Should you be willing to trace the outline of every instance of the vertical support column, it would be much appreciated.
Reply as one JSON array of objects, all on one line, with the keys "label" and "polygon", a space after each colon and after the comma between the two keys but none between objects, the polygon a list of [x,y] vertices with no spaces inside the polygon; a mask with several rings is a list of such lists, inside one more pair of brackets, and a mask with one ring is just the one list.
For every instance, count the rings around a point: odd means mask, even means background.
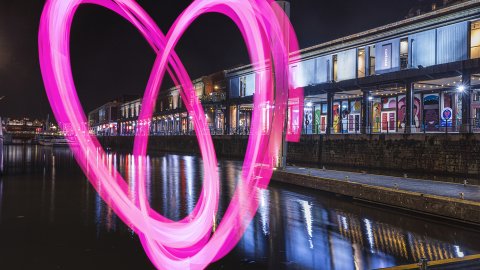
[{"label": "vertical support column", "polygon": [[225,115],[224,113],[225,117],[224,129],[225,127],[224,135],[230,135],[230,128],[231,122],[230,124],[231,119],[231,115],[230,104],[227,103],[226,106]]},{"label": "vertical support column", "polygon": [[[280,151],[277,158],[276,164],[277,168],[285,169],[287,164],[287,156],[288,144],[286,138],[288,126],[288,111],[286,114],[284,127],[282,137],[282,142]],[[289,24],[288,20],[284,19],[284,16],[276,16],[280,19],[279,23],[282,28],[282,31],[287,40],[289,40],[290,33],[289,32]],[[288,72],[284,73],[286,74],[282,74],[282,79],[274,85],[275,87],[284,90],[288,90],[289,84]],[[275,1],[275,3],[279,5],[284,11],[288,18],[290,18],[290,3],[287,1]],[[286,50],[288,54],[290,49],[288,46],[288,41]],[[287,112],[288,110],[288,93],[287,95]]]},{"label": "vertical support column", "polygon": [[213,122],[213,130],[214,128],[213,132],[216,136],[217,132],[217,128],[218,118],[218,109],[217,105],[214,105],[214,111],[213,115],[214,113]]},{"label": "vertical support column", "polygon": [[186,135],[190,135],[190,115],[187,110],[186,119]]},{"label": "vertical support column", "polygon": [[405,133],[409,134],[412,133],[414,126],[414,84],[410,82],[406,82],[406,112]]},{"label": "vertical support column", "polygon": [[471,106],[472,100],[471,77],[471,72],[467,71],[463,71],[462,74],[462,86],[458,86],[462,88],[460,92],[462,96],[462,122],[461,133],[472,133],[472,121]]},{"label": "vertical support column", "polygon": [[237,105],[236,108],[236,131],[237,135],[239,133],[240,123],[240,105]]},{"label": "vertical support column", "polygon": [[363,94],[362,105],[362,114],[361,133],[364,134],[369,134],[370,132],[370,91],[366,90],[362,90]]},{"label": "vertical support column", "polygon": [[334,93],[329,93],[331,92],[327,93],[327,121],[326,134],[328,135],[332,134],[333,122],[333,107]]}]

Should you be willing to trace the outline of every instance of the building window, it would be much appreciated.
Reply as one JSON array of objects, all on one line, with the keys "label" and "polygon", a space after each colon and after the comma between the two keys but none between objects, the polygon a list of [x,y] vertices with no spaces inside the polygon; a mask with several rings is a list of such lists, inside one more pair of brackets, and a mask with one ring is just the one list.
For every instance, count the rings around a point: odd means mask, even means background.
[{"label": "building window", "polygon": [[375,67],[376,63],[375,58],[375,45],[373,45],[369,47],[369,75],[375,75]]},{"label": "building window", "polygon": [[168,97],[169,109],[170,110],[174,109],[173,108],[173,98],[174,97],[170,96]]},{"label": "building window", "polygon": [[337,55],[334,55],[333,58],[333,80],[336,81],[338,80],[338,59]]},{"label": "building window", "polygon": [[476,58],[480,58],[480,21],[476,21],[478,22],[473,22],[471,25],[471,57],[472,59]]},{"label": "building window", "polygon": [[358,50],[358,65],[357,74],[358,78],[362,78],[366,76],[366,72],[365,53],[365,49],[363,48],[359,49]]},{"label": "building window", "polygon": [[408,38],[402,38],[400,42],[400,65],[401,69],[405,69],[408,68]]},{"label": "building window", "polygon": [[247,96],[246,95],[247,81],[247,80],[246,76],[244,76],[240,78],[240,95],[238,96],[243,97]]}]

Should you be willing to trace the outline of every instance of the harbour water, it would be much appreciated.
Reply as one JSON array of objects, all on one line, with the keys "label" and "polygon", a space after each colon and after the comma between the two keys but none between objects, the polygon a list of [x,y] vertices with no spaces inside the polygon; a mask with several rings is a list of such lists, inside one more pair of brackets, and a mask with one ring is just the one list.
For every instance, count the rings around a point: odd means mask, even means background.
[{"label": "harbour water", "polygon": [[[480,253],[480,232],[476,228],[421,216],[359,202],[350,199],[306,189],[273,183],[261,195],[258,213],[236,248],[225,258],[211,265],[209,269],[373,269],[417,262],[422,258],[433,260],[461,257]],[[0,269],[153,269],[136,236],[99,197],[77,165],[70,150],[66,147],[49,147],[18,145],[5,147],[5,173],[0,182]],[[168,154],[156,154],[148,157],[148,194],[152,208],[175,221],[185,216],[193,209],[198,198],[202,180],[202,163],[199,157]],[[219,162],[221,189],[219,220],[234,191],[236,183],[240,179],[241,161],[224,160]],[[115,165],[128,182],[133,180],[133,158],[127,153],[111,153]]]}]

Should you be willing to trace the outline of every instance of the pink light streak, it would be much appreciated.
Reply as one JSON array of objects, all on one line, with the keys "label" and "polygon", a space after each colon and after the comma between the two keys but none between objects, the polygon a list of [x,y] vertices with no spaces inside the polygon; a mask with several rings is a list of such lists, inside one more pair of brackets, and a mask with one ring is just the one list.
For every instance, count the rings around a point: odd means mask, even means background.
[{"label": "pink light streak", "polygon": [[[289,141],[298,141],[301,129],[298,125],[303,114],[303,89],[294,89],[289,82],[288,50],[297,51],[298,46],[293,29],[287,17],[278,5],[271,0],[196,0],[179,16],[168,33],[164,35],[147,13],[134,0],[48,0],[42,15],[39,33],[40,64],[47,94],[58,123],[67,123],[71,128],[68,136],[74,137],[79,146],[71,148],[78,163],[96,190],[122,220],[138,234],[148,257],[158,269],[204,269],[212,262],[220,259],[235,247],[258,209],[258,196],[260,190],[267,188],[281,148],[283,132],[286,124],[287,132],[286,136]],[[133,24],[149,43],[157,55],[145,93],[138,123],[148,123],[152,117],[154,106],[166,71],[181,88],[180,93],[188,112],[192,116],[199,145],[204,163],[204,183],[197,206],[186,218],[177,222],[170,220],[151,209],[146,192],[146,155],[148,140],[148,125],[137,125],[133,154],[136,163],[135,180],[130,187],[108,160],[105,153],[97,139],[85,132],[87,120],[78,98],[71,70],[69,37],[73,18],[80,4],[96,4],[112,10]],[[238,184],[234,195],[217,229],[212,234],[212,226],[217,213],[219,194],[219,181],[216,156],[203,108],[195,92],[190,78],[174,49],[186,29],[200,16],[207,13],[221,13],[235,22],[246,42],[253,68],[257,71],[256,86],[250,136],[242,171],[242,179]],[[290,116],[289,121],[285,123],[287,108]]]}]

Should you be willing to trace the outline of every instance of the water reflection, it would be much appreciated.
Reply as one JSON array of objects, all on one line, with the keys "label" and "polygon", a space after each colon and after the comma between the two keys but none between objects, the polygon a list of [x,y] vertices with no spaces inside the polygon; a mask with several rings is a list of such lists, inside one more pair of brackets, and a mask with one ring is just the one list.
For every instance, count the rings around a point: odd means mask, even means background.
[{"label": "water reflection", "polygon": [[[409,216],[389,210],[375,208],[321,193],[273,183],[268,190],[262,190],[259,194],[259,209],[256,217],[233,252],[224,259],[212,265],[211,269],[255,267],[262,269],[372,269],[408,263],[413,263],[424,257],[433,260],[467,256],[479,252],[480,246],[475,240],[480,236],[479,232],[460,227],[450,227],[441,223]],[[71,152],[65,148],[52,148],[14,146],[5,148],[7,175],[0,182],[0,266],[22,257],[40,244],[29,239],[14,238],[5,233],[43,235],[48,234],[48,238],[37,240],[44,245],[35,265],[35,269],[54,269],[60,252],[71,251],[67,257],[80,263],[84,268],[97,269],[91,265],[105,264],[107,268],[126,269],[150,269],[151,265],[139,249],[138,239],[128,227],[122,224],[120,220],[92,188],[76,164]],[[182,219],[195,208],[202,185],[203,168],[201,160],[197,157],[173,155],[152,155],[147,157],[147,195],[153,209],[174,220]],[[241,161],[221,161],[219,167],[221,185],[220,210],[216,220],[217,224],[229,203],[240,177]],[[131,155],[111,153],[104,157],[94,156],[99,162],[108,161],[112,173],[118,170],[131,186],[135,181],[135,160]],[[18,216],[26,216],[29,226],[19,226]],[[95,250],[96,256],[75,249],[80,245],[86,246],[85,250]],[[136,196],[134,188],[129,190],[132,200]],[[21,250],[9,249],[13,245],[21,245]],[[66,231],[78,234],[71,239]],[[47,262],[43,258],[51,258],[55,263]],[[124,251],[125,256],[117,256]]]}]

